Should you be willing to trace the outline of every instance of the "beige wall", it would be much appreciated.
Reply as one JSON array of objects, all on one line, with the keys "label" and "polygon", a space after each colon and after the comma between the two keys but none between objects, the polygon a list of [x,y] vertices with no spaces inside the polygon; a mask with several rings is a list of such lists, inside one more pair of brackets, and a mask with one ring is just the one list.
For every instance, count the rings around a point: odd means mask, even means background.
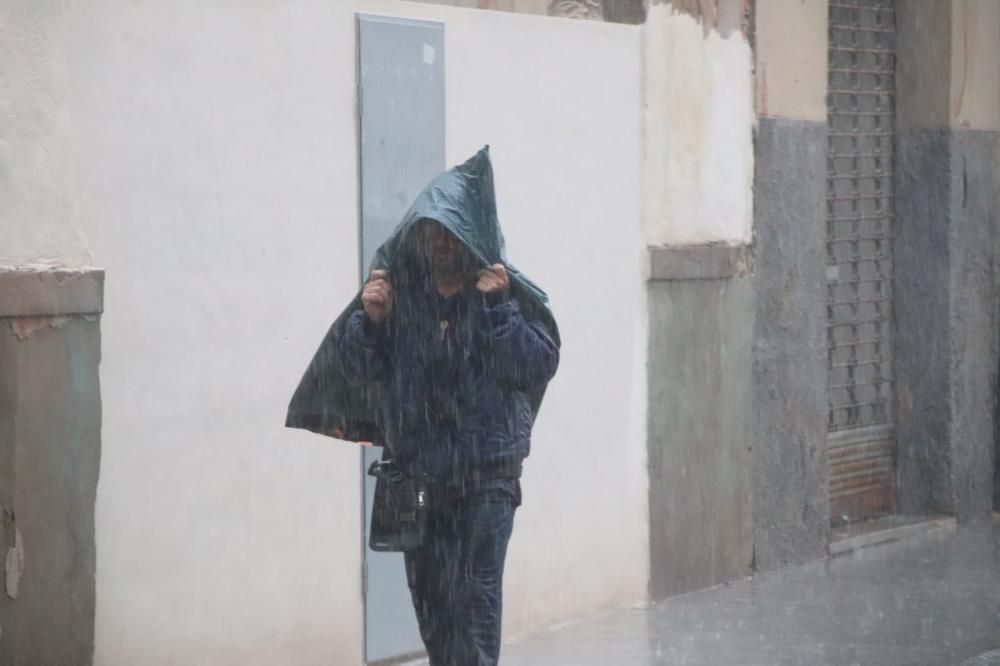
[{"label": "beige wall", "polygon": [[756,111],[761,116],[780,116],[790,118],[826,122],[826,100],[828,29],[828,0],[757,0],[755,12],[756,86]]},{"label": "beige wall", "polygon": [[[898,17],[899,49],[898,67],[901,85],[912,93],[901,97],[898,110],[901,125],[943,126],[948,125],[984,129],[1000,128],[1000,3],[993,0],[900,0]],[[757,0],[755,17],[756,35],[756,101],[758,114],[813,120],[826,120],[827,17],[828,0]],[[950,90],[950,99],[940,95],[943,90]]]},{"label": "beige wall", "polygon": [[996,0],[953,0],[952,15],[952,25],[950,121],[952,126],[976,129],[1000,130],[1000,3]]},{"label": "beige wall", "polygon": [[[986,129],[1000,129],[1000,3],[995,0],[900,0],[898,16],[898,68],[900,86],[909,93],[900,97],[898,111],[901,126],[953,126]],[[756,40],[756,102],[758,114],[812,120],[826,120],[826,89],[828,0],[757,0],[755,14]]]},{"label": "beige wall", "polygon": [[1000,3],[990,0],[899,0],[897,7],[898,42],[897,88],[899,92],[897,106],[898,126],[903,127],[960,127],[976,129],[1000,129]]}]

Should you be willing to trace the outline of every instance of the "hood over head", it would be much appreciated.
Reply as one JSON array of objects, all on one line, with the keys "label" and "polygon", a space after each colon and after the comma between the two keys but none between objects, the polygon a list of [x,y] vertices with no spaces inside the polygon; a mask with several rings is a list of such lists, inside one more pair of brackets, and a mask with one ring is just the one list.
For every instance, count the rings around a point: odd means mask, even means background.
[{"label": "hood over head", "polygon": [[439,175],[418,195],[400,223],[376,252],[370,270],[387,269],[391,273],[404,253],[409,235],[416,225],[424,219],[434,219],[462,241],[483,267],[501,262],[511,275],[512,281],[543,304],[548,302],[547,294],[507,261],[505,241],[498,221],[493,172],[488,146],[485,146],[467,161]]},{"label": "hood over head", "polygon": [[[510,276],[512,297],[517,298],[525,317],[540,321],[558,346],[560,342],[557,325],[548,307],[548,298],[542,290],[506,260],[505,242],[499,225],[489,147],[485,146],[467,161],[439,175],[418,195],[400,223],[376,252],[369,270],[387,269],[391,277],[405,259],[411,231],[424,219],[434,219],[461,240],[481,265],[503,264]],[[361,385],[348,381],[335,350],[351,313],[362,308],[360,290],[330,328],[302,378],[289,406],[285,425],[353,441],[368,441],[380,443],[384,440],[380,423],[381,389],[376,381]],[[532,401],[536,415],[543,395],[543,390]]]}]

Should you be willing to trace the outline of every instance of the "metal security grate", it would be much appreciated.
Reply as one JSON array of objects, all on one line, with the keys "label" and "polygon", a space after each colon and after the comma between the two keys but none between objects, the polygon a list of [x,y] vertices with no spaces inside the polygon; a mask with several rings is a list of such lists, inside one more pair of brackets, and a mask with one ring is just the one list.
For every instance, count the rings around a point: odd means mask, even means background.
[{"label": "metal security grate", "polygon": [[878,513],[890,510],[894,450],[892,430],[892,291],[893,141],[895,78],[895,16],[893,0],[831,0],[829,5],[827,201],[826,208],[828,352],[829,367],[830,493],[833,515]]}]

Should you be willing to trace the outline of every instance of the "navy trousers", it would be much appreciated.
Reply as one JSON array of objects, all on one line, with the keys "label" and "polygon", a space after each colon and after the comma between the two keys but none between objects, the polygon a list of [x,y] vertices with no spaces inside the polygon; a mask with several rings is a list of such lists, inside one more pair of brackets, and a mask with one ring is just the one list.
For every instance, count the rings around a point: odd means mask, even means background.
[{"label": "navy trousers", "polygon": [[437,490],[431,500],[425,541],[420,547],[405,553],[406,574],[422,638],[428,653],[431,666],[497,666],[501,642],[502,582],[507,549],[512,530],[514,514],[521,501],[520,482],[516,479],[498,479],[484,482],[472,488],[450,487]]}]

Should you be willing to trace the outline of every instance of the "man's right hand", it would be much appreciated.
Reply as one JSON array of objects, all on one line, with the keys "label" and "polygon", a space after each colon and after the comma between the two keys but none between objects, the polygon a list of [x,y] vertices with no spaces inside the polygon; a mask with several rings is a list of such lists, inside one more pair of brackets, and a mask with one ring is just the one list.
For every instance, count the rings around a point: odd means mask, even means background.
[{"label": "man's right hand", "polygon": [[374,323],[381,323],[388,317],[392,306],[392,287],[388,280],[388,272],[384,270],[374,270],[363,288],[361,298],[367,318]]}]

